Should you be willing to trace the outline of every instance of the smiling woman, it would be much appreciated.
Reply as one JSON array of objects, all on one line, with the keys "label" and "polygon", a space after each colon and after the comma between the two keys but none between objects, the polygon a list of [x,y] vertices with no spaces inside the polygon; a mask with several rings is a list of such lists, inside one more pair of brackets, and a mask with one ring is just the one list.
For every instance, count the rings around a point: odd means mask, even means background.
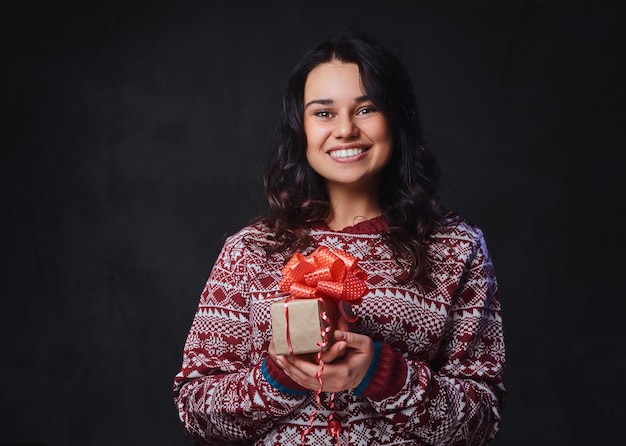
[{"label": "smiling woman", "polygon": [[[228,238],[206,284],[184,349],[182,369],[175,378],[174,397],[184,428],[198,444],[213,445],[239,440],[251,445],[385,445],[486,445],[498,432],[506,387],[503,382],[505,355],[498,285],[482,232],[459,216],[443,212],[437,200],[437,167],[433,154],[422,145],[410,78],[397,57],[363,35],[344,33],[308,52],[294,70],[286,89],[277,143],[264,177],[270,212]],[[301,275],[312,288],[315,273],[335,276],[336,271],[358,271],[358,280],[366,281],[365,294],[356,296],[358,307],[354,316],[339,298],[337,321],[328,317],[332,310],[314,314],[328,324],[318,329],[323,337],[318,355],[294,354],[289,335],[299,324],[273,332],[269,314],[288,317],[290,301],[300,289],[285,286],[284,276],[299,275],[290,268],[309,268],[328,259],[328,252],[338,253],[330,268]],[[325,307],[335,288],[328,286],[326,291],[314,287],[309,296]],[[288,349],[281,348],[286,336]]]},{"label": "smiling woman", "polygon": [[391,158],[392,146],[392,135],[385,116],[379,112],[362,89],[359,68],[356,64],[334,60],[314,68],[309,74],[304,91],[305,104],[303,125],[306,136],[306,150],[307,160],[315,172],[325,179],[332,206],[330,217],[327,221],[329,227],[340,230],[351,225],[356,216],[374,217],[380,214],[378,191],[383,169]]}]

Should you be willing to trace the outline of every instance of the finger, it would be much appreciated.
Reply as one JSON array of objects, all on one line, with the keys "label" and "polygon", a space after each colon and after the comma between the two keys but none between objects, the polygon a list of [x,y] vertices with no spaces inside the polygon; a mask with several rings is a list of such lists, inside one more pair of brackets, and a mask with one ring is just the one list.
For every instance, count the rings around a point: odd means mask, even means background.
[{"label": "finger", "polygon": [[300,372],[304,375],[311,376],[315,376],[319,367],[319,366],[316,362],[312,362],[308,359],[300,356],[301,355],[293,355],[285,357],[286,366],[294,373]]},{"label": "finger", "polygon": [[355,342],[354,341],[351,335],[352,333],[346,330],[341,330],[337,329],[339,330],[335,330],[334,335],[336,341],[341,341],[345,342],[348,346],[352,347],[351,343]]},{"label": "finger", "polygon": [[324,352],[321,356],[321,360],[325,363],[330,363],[344,356],[347,350],[347,344],[342,341],[337,341],[332,345],[328,351]]},{"label": "finger", "polygon": [[295,357],[290,356],[290,357],[283,358],[283,363],[284,367],[283,370],[287,376],[302,386],[311,390],[318,390],[321,386],[318,379],[318,373],[320,369],[320,365]]},{"label": "finger", "polygon": [[344,317],[339,317],[337,320],[337,329],[345,331],[349,331],[351,327],[349,326],[352,325],[343,318]]},{"label": "finger", "polygon": [[272,339],[270,343],[268,348],[268,352],[269,356],[275,359],[277,355],[276,356],[275,349],[273,339]]},{"label": "finger", "polygon": [[371,339],[367,336],[358,334],[353,332],[340,330],[336,330],[334,334],[337,341],[341,341],[345,342],[348,348],[350,348],[362,351],[369,351],[373,349],[373,343]]}]

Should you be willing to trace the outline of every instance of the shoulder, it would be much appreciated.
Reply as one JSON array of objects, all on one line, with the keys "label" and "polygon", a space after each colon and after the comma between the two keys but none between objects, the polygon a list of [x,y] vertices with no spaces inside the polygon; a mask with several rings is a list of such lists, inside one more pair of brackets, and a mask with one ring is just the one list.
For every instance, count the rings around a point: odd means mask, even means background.
[{"label": "shoulder", "polygon": [[486,254],[486,247],[484,235],[481,229],[461,216],[455,216],[443,220],[438,228],[431,236],[429,247],[431,258],[436,261],[453,258],[464,263],[475,256],[478,252],[484,251]]},{"label": "shoulder", "polygon": [[256,251],[256,247],[261,247],[264,241],[267,241],[270,234],[266,227],[259,223],[253,223],[238,230],[227,237],[224,243],[224,249],[244,249],[248,248]]},{"label": "shoulder", "polygon": [[222,250],[221,257],[228,257],[232,259],[243,258],[249,259],[254,258],[258,259],[262,261],[268,260],[269,257],[265,248],[272,243],[272,233],[267,226],[259,222],[255,222],[240,229],[226,238]]},{"label": "shoulder", "polygon": [[454,217],[449,217],[443,220],[437,229],[433,233],[432,238],[439,240],[453,239],[476,240],[484,239],[482,230],[462,216],[452,216]]}]

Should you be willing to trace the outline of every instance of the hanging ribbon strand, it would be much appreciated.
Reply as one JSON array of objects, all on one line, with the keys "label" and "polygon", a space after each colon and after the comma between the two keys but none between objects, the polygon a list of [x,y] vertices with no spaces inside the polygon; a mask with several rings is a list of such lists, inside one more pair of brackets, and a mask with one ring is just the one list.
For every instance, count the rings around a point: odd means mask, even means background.
[{"label": "hanging ribbon strand", "polygon": [[[331,298],[336,304],[344,320],[350,323],[356,321],[357,317],[351,312],[350,304],[359,304],[368,290],[366,282],[367,274],[358,267],[358,258],[340,250],[332,250],[324,246],[320,246],[308,256],[298,253],[294,254],[282,270],[283,277],[278,285],[280,291],[290,293],[284,304],[285,317],[288,321],[288,302],[293,299],[321,299],[327,297]],[[319,409],[321,405],[320,395],[323,390],[323,384],[321,376],[324,369],[324,363],[321,358],[322,354],[329,342],[328,333],[331,329],[328,317],[325,310],[321,316],[326,322],[326,328],[321,330],[322,342],[318,342],[320,349],[317,355],[317,362],[319,366],[316,377],[321,387],[314,394]],[[335,438],[338,446],[340,446],[341,423],[335,417],[334,392],[330,396],[330,409],[334,412],[327,418],[327,429],[330,435]],[[302,434],[302,441],[304,444],[306,435],[312,430],[317,409],[310,414],[310,425]],[[292,351],[289,339],[289,329],[287,325],[287,340],[290,352]]]}]

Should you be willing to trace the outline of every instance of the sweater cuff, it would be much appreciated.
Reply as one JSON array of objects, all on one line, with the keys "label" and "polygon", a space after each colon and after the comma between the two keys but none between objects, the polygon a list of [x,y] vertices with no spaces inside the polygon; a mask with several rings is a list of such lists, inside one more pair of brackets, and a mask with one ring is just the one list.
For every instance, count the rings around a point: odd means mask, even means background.
[{"label": "sweater cuff", "polygon": [[362,396],[373,400],[378,401],[394,396],[401,390],[405,383],[408,371],[408,367],[406,361],[402,355],[394,350],[387,343],[375,343],[375,354],[371,364],[364,378],[354,392],[355,396],[359,397]]},{"label": "sweater cuff", "polygon": [[273,387],[282,392],[294,395],[305,395],[309,390],[301,386],[286,375],[283,370],[275,364],[275,362],[268,357],[266,357],[261,366],[262,373],[267,382]]}]

